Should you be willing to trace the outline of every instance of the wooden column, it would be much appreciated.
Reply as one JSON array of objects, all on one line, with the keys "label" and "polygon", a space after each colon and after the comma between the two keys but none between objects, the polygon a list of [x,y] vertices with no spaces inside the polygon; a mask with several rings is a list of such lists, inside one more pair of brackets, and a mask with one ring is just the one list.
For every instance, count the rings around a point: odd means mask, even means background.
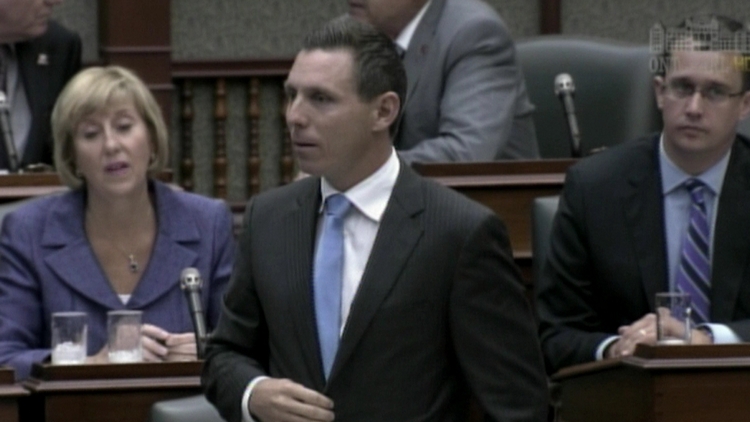
[{"label": "wooden column", "polygon": [[170,0],[98,0],[100,54],[103,63],[120,65],[135,71],[145,82],[158,101],[167,122],[170,118],[172,97],[171,55]]},{"label": "wooden column", "polygon": [[540,0],[540,34],[557,34],[561,33],[561,6],[562,0]]}]

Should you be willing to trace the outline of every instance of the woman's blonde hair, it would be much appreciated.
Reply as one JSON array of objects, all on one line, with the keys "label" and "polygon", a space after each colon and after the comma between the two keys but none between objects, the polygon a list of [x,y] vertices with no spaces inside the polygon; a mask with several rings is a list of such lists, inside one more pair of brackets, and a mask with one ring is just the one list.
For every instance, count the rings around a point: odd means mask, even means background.
[{"label": "woman's blonde hair", "polygon": [[160,108],[148,88],[134,73],[120,66],[109,66],[105,67],[92,67],[81,71],[71,79],[58,97],[51,116],[51,122],[54,141],[54,163],[62,181],[71,188],[77,188],[83,184],[83,180],[77,171],[73,143],[77,127],[86,117],[120,101],[132,101],[133,105],[147,126],[153,150],[153,155],[148,168],[149,178],[160,172],[166,167],[169,158],[167,129]]}]

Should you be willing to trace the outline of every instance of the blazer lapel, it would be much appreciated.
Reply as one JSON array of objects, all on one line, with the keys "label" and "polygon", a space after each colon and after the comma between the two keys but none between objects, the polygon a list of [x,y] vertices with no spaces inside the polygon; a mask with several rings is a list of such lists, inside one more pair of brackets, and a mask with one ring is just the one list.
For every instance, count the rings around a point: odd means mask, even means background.
[{"label": "blazer lapel", "polygon": [[195,266],[198,256],[194,248],[189,247],[200,242],[200,234],[196,223],[190,214],[182,212],[174,212],[182,207],[171,188],[161,183],[153,182],[153,187],[155,194],[156,210],[158,222],[158,231],[153,250],[147,266],[128,303],[128,307],[135,308],[142,308],[147,306],[169,292],[179,284],[179,278],[183,269]]},{"label": "blazer lapel", "polygon": [[624,193],[624,198],[626,223],[632,235],[633,247],[636,253],[642,283],[649,309],[654,309],[655,293],[667,290],[666,249],[664,239],[664,217],[661,181],[658,159],[658,138],[653,140],[648,148],[648,158],[641,166],[634,166],[633,174],[629,177],[627,186]]},{"label": "blazer lapel", "polygon": [[711,320],[719,322],[732,320],[745,267],[750,259],[750,211],[750,156],[747,145],[742,145],[743,140],[736,140],[724,180],[718,206],[713,244],[711,304]]},{"label": "blazer lapel", "polygon": [[421,182],[418,176],[402,161],[400,174],[383,217],[363,276],[353,302],[331,373],[330,379],[334,379],[339,371],[343,368],[382,302],[386,298],[408,261],[411,253],[423,234],[423,224],[420,215],[424,208],[424,200],[420,186]]},{"label": "blazer lapel", "polygon": [[282,253],[285,258],[285,265],[279,269],[280,273],[278,280],[285,280],[289,285],[279,287],[291,293],[286,312],[292,320],[301,357],[317,389],[322,390],[325,384],[318,341],[312,295],[312,264],[317,220],[320,201],[320,178],[310,178],[310,186],[290,207],[282,217],[278,239],[283,239]]},{"label": "blazer lapel", "polygon": [[44,258],[45,262],[61,281],[86,298],[107,308],[115,309],[123,308],[123,304],[118,299],[109,284],[102,282],[104,275],[88,243],[83,226],[84,204],[84,192],[80,189],[60,196],[55,208],[45,222],[45,228],[41,244],[43,248],[55,249]]}]

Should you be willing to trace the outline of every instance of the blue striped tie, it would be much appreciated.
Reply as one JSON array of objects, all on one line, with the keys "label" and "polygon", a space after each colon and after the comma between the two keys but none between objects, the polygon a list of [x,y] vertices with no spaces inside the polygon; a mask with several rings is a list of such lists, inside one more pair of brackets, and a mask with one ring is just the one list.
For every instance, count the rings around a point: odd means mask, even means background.
[{"label": "blue striped tie", "polygon": [[313,282],[316,319],[321,354],[324,372],[326,380],[330,373],[339,344],[341,321],[341,295],[344,254],[344,237],[343,230],[344,218],[351,205],[347,198],[341,194],[334,194],[327,198],[325,208],[325,215],[323,228],[315,255]]},{"label": "blue striped tie", "polygon": [[683,241],[681,256],[678,270],[676,276],[676,286],[678,291],[689,293],[691,297],[693,311],[692,316],[693,322],[697,324],[708,322],[710,314],[710,280],[711,272],[710,247],[710,225],[708,221],[704,197],[705,185],[697,179],[689,179],[684,183],[691,196],[691,205],[689,215],[689,222],[686,235]]}]

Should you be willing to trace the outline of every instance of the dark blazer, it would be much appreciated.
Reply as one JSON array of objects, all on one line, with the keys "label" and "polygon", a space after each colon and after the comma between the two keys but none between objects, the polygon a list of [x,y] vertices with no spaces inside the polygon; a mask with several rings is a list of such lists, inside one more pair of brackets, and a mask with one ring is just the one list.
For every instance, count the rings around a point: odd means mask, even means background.
[{"label": "dark blazer", "polygon": [[[45,34],[32,40],[15,44],[20,76],[25,90],[31,114],[31,125],[24,153],[19,157],[21,166],[39,163],[52,164],[53,147],[50,120],[52,110],[58,96],[68,81],[79,71],[81,64],[81,41],[78,35],[51,21]],[[8,168],[7,155],[4,144],[0,141],[0,168]]]},{"label": "dark blazer", "polygon": [[[596,347],[608,336],[616,335],[618,326],[632,323],[654,309],[654,297],[657,292],[668,290],[667,265],[663,200],[658,154],[658,134],[621,145],[583,160],[568,171],[557,215],[553,225],[549,256],[538,282],[538,308],[541,320],[540,333],[548,369],[551,373],[565,366],[594,360]],[[711,321],[726,324],[743,340],[750,341],[750,140],[738,136],[734,144],[719,199],[714,238],[714,254],[712,266]]]},{"label": "dark blazer", "polygon": [[499,159],[538,158],[539,153],[532,117],[533,108],[528,97],[522,71],[516,57],[514,43],[504,23],[492,7],[479,0],[433,0],[416,29],[404,58],[408,87],[402,118],[394,143],[402,156],[409,162],[470,161],[488,161]]},{"label": "dark blazer", "polygon": [[33,362],[40,362],[50,355],[50,318],[54,311],[85,311],[88,315],[88,355],[97,353],[107,342],[106,315],[108,310],[125,309],[143,310],[143,323],[151,323],[172,332],[191,332],[193,327],[186,299],[179,286],[180,272],[187,267],[196,267],[203,277],[202,301],[209,329],[215,327],[220,313],[220,301],[228,282],[235,250],[230,212],[223,202],[183,192],[179,192],[159,182],[153,182],[158,224],[158,231],[150,260],[128,303],[123,305],[103,273],[86,237],[84,227],[85,194],[81,189],[32,201],[4,217],[0,239],[0,364],[15,367],[17,378],[26,378]]},{"label": "dark blazer", "polygon": [[287,378],[333,398],[337,422],[398,421],[465,421],[471,391],[494,421],[545,421],[547,393],[540,351],[529,309],[511,253],[504,225],[491,211],[446,188],[422,178],[402,163],[400,174],[383,218],[365,271],[351,309],[328,383],[324,379],[316,332],[311,291],[312,262],[320,197],[319,178],[311,177],[257,196],[248,206],[237,259],[217,330],[209,345],[203,377],[206,395],[228,421],[241,421],[240,400],[249,381],[260,375]]}]

